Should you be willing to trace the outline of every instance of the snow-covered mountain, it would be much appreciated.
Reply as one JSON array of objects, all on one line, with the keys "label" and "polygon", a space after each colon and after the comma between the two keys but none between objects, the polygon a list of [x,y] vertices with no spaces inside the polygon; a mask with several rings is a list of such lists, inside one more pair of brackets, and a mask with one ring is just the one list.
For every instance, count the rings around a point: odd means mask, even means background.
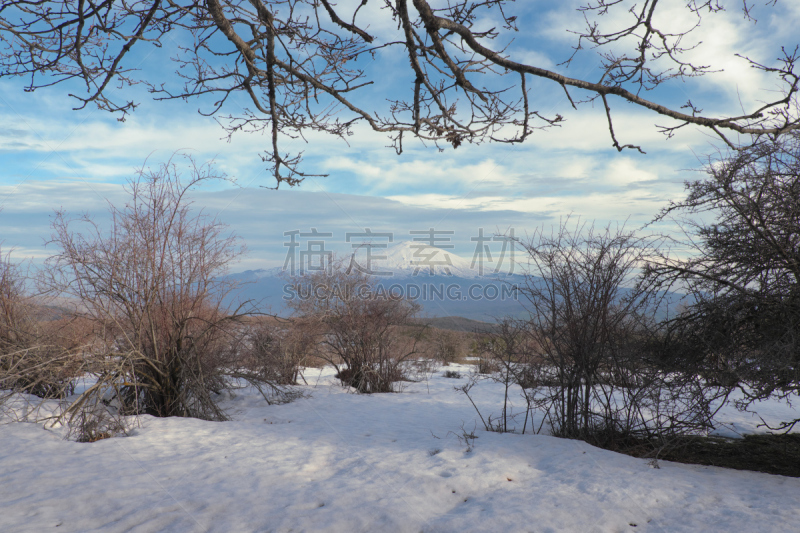
[{"label": "snow-covered mountain", "polygon": [[479,277],[478,268],[471,268],[471,262],[444,249],[418,242],[402,242],[388,248],[364,247],[355,251],[352,257],[360,266],[366,267],[373,272],[390,272],[395,276],[399,277],[426,275],[452,276],[469,279]]}]

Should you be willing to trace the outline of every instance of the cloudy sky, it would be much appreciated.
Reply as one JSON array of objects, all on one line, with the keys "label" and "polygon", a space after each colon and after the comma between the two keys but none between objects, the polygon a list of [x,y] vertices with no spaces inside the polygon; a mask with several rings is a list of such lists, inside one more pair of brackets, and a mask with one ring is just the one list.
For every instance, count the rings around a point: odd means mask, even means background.
[{"label": "cloudy sky", "polygon": [[[708,132],[686,127],[668,140],[655,127],[670,122],[652,113],[612,100],[620,143],[640,144],[647,154],[613,149],[603,111],[587,103],[572,111],[559,85],[531,81],[532,107],[549,116],[559,112],[567,119],[562,127],[538,132],[520,146],[486,144],[442,150],[406,141],[404,154],[397,156],[386,138],[357,126],[349,142],[315,136],[283,144],[288,149],[305,152],[306,171],[329,176],[309,179],[294,189],[269,190],[274,185],[259,156],[268,142],[262,134],[235,134],[229,142],[218,123],[197,113],[209,105],[203,101],[155,102],[139,88],[131,92],[141,105],[124,123],[98,110],[75,111],[66,86],[23,92],[24,80],[2,79],[0,89],[0,243],[16,257],[40,261],[52,251],[45,246],[54,209],[77,214],[90,213],[102,221],[108,202],[120,204],[126,199],[122,186],[145,161],[156,166],[180,151],[202,162],[215,159],[217,169],[236,181],[194,193],[195,205],[225,221],[246,243],[250,252],[234,270],[282,265],[286,252],[284,232],[295,230],[329,232],[328,248],[347,251],[346,232],[393,232],[395,242],[410,240],[409,231],[430,229],[451,231],[456,253],[470,258],[480,227],[488,234],[513,230],[519,236],[571,214],[601,224],[624,222],[633,230],[648,222],[669,200],[681,197],[684,181],[701,177],[693,171],[722,147]],[[739,1],[730,1],[729,11],[706,17],[691,41],[700,45],[689,53],[693,61],[711,65],[720,71],[644,95],[677,108],[689,98],[708,115],[735,114],[775,95],[776,82],[750,68],[736,52],[771,65],[783,46],[791,49],[799,43],[800,7],[797,2],[780,2],[776,8],[756,10],[757,24],[742,17]],[[567,31],[580,29],[583,17],[574,9],[581,3],[525,0],[510,8],[519,13],[519,32],[507,50],[519,60],[582,78],[597,79],[597,50],[585,49],[568,69],[557,64],[568,58],[577,39]],[[404,59],[400,49],[388,52],[366,68],[379,81],[362,96],[366,105],[385,106],[385,100],[410,87],[407,70],[393,66]],[[172,41],[160,49],[141,48],[131,61],[150,77],[169,76]],[[397,37],[388,14],[376,8],[367,17],[372,32],[384,41]],[[673,1],[660,7],[675,30],[694,23],[685,13],[685,2]],[[612,26],[624,22],[624,10],[602,22]]]}]

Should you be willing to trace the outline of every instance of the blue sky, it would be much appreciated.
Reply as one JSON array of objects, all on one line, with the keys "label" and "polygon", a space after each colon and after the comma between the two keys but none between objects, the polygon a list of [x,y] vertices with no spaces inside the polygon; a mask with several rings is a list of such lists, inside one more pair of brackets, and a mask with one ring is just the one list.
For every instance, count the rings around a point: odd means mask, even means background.
[{"label": "blue sky", "polygon": [[[211,160],[237,183],[195,193],[195,204],[225,221],[246,243],[250,252],[233,270],[281,265],[286,254],[284,231],[316,229],[332,233],[329,248],[346,252],[345,233],[365,230],[393,232],[396,242],[410,239],[409,231],[432,228],[452,231],[456,254],[471,258],[478,227],[489,233],[514,229],[518,236],[570,214],[599,223],[624,222],[634,230],[649,221],[668,200],[681,197],[684,181],[701,177],[691,172],[721,147],[717,139],[696,128],[684,128],[668,141],[655,127],[669,122],[650,112],[612,100],[620,142],[642,145],[646,156],[630,150],[619,153],[612,147],[603,110],[588,104],[572,111],[559,85],[531,80],[532,107],[545,114],[561,113],[567,120],[561,128],[536,132],[527,143],[516,146],[489,144],[439,150],[418,142],[405,142],[405,153],[397,157],[386,138],[358,126],[348,142],[312,135],[283,147],[305,151],[306,171],[330,174],[323,178],[309,178],[297,189],[266,190],[274,184],[259,156],[269,140],[260,134],[237,134],[228,142],[222,129],[214,120],[196,113],[210,104],[205,101],[154,102],[139,87],[125,92],[142,104],[124,123],[98,110],[73,111],[67,87],[58,86],[29,93],[23,92],[23,80],[0,80],[0,243],[18,259],[40,261],[51,252],[44,246],[54,208],[78,214],[88,212],[102,220],[107,202],[124,202],[122,185],[145,160],[158,165],[178,150],[202,161]],[[782,2],[773,10],[762,10],[757,24],[743,19],[739,2],[730,2],[730,11],[706,18],[694,39],[702,42],[691,57],[723,70],[705,77],[672,84],[648,96],[678,108],[689,97],[708,114],[734,114],[772,96],[776,84],[733,55],[738,52],[770,64],[783,46],[797,46],[800,8],[796,2]],[[565,30],[579,28],[582,19],[575,9],[579,2],[536,1],[517,2],[520,30],[509,50],[520,59],[577,77],[597,77],[597,51],[585,49],[568,69],[555,65],[568,57],[576,38]],[[364,107],[380,107],[408,83],[403,54],[398,49],[365,66],[379,82],[362,96]],[[168,76],[172,68],[167,59],[181,40],[179,36],[162,49],[142,48],[130,60],[149,77]],[[367,14],[373,32],[380,39],[391,39],[395,29],[382,11]],[[678,1],[667,16],[677,28],[690,23]],[[233,100],[228,111],[237,113],[245,103]],[[623,13],[604,22],[613,25],[624,21]]]}]

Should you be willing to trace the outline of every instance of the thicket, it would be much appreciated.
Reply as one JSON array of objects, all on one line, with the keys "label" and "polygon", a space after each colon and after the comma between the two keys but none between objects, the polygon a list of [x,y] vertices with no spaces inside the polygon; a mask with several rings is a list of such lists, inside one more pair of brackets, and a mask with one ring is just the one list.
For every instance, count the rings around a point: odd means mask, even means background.
[{"label": "thicket", "polygon": [[56,320],[47,316],[47,310],[41,308],[27,292],[25,286],[26,277],[20,266],[12,261],[9,255],[0,253],[0,395],[7,395],[14,391],[46,398],[64,398],[74,391],[74,378],[84,367],[80,353],[84,339],[75,331],[75,325],[72,321]]},{"label": "thicket", "polygon": [[[707,165],[705,179],[687,183],[688,194],[684,200],[670,204],[659,217],[679,223],[687,239],[672,241],[672,247],[663,249],[647,266],[644,278],[664,290],[677,288],[687,293],[683,310],[667,322],[667,339],[664,359],[669,368],[703,375],[707,382],[741,392],[740,408],[754,408],[757,401],[769,398],[791,400],[800,392],[800,135],[791,133],[776,139],[763,139],[751,146]],[[800,420],[796,418],[781,422],[775,429],[791,430]]]}]

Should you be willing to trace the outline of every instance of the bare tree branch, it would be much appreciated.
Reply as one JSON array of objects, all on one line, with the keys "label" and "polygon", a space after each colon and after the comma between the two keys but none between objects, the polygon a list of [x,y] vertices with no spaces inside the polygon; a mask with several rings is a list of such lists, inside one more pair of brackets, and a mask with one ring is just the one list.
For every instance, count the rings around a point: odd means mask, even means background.
[{"label": "bare tree branch", "polygon": [[[28,91],[78,80],[87,94],[71,93],[82,109],[91,103],[124,119],[138,104],[122,97],[124,88],[143,83],[157,100],[200,98],[203,114],[216,117],[230,136],[238,132],[268,132],[270,141],[262,157],[278,184],[297,185],[306,175],[302,170],[302,151],[282,148],[291,138],[308,142],[312,133],[323,133],[346,140],[360,123],[388,136],[398,154],[406,134],[439,146],[486,142],[525,142],[534,130],[561,125],[563,114],[536,112],[528,93],[528,78],[553,81],[563,89],[572,108],[579,109],[569,90],[587,91],[584,101],[603,100],[613,146],[618,150],[643,148],[623,140],[624,132],[614,131],[611,109],[613,97],[678,122],[659,129],[668,136],[688,125],[707,128],[734,149],[764,134],[774,138],[799,128],[797,64],[800,52],[796,46],[781,48],[780,56],[771,64],[740,54],[744,62],[775,80],[779,91],[748,111],[716,116],[703,114],[691,101],[678,109],[660,98],[645,98],[644,94],[663,85],[715,72],[714,66],[695,63],[690,56],[705,28],[704,18],[716,16],[723,8],[712,0],[685,3],[692,20],[682,31],[668,30],[667,13],[661,0],[646,0],[634,6],[620,0],[589,0],[579,11],[584,21],[571,57],[560,66],[566,68],[587,45],[598,52],[600,72],[598,79],[582,79],[520,60],[516,53],[507,51],[520,27],[528,29],[506,0],[452,0],[442,5],[424,0],[383,0],[382,9],[369,15],[391,17],[397,31],[372,35],[368,30],[364,1],[356,2],[345,12],[330,0],[102,0],[52,0],[31,3],[26,0],[8,0],[0,6],[0,77],[25,76]],[[408,57],[406,81],[389,93],[388,108],[380,105],[387,97],[371,92],[379,72],[368,62],[385,60],[384,52],[400,47]],[[137,71],[130,52],[135,47],[164,45],[182,43],[172,57],[177,68],[173,76]],[[618,12],[623,27],[605,31],[606,15]],[[250,104],[243,111],[231,103],[236,95],[245,95]],[[755,21],[754,7],[746,2],[741,5],[746,18]],[[482,28],[486,20],[500,20],[498,27]],[[773,1],[762,9],[776,9]]]}]

